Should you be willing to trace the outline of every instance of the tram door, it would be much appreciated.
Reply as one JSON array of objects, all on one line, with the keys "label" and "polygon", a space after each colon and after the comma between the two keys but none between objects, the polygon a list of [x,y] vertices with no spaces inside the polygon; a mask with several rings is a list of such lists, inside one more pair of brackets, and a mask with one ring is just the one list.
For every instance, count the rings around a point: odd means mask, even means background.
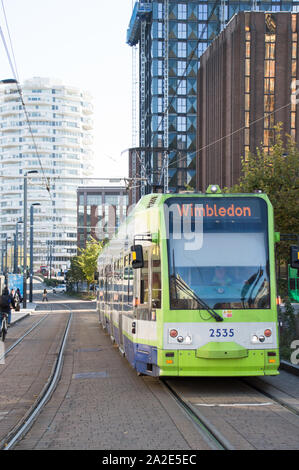
[{"label": "tram door", "polygon": [[137,319],[144,320],[149,320],[150,316],[151,287],[150,284],[150,247],[143,247],[143,256],[144,264],[143,268],[134,270],[134,314]]},{"label": "tram door", "polygon": [[120,264],[120,269],[121,275],[120,286],[119,307],[118,324],[119,346],[122,351],[124,350],[124,342],[123,327],[124,323],[123,320],[123,316],[127,314],[132,314],[133,294],[133,270],[131,266],[131,254],[129,253],[124,255],[123,259]]},{"label": "tram door", "polygon": [[135,303],[135,314],[139,320],[156,320],[154,312],[156,308],[161,308],[161,282],[160,259],[159,247],[155,245],[144,247],[143,248],[144,268],[136,269],[134,274],[135,276],[135,287],[134,291]]}]

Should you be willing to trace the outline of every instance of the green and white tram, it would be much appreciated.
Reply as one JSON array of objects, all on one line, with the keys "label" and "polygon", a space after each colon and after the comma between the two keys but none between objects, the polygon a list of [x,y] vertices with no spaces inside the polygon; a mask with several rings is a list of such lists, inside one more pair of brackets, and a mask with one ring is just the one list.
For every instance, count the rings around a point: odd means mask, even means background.
[{"label": "green and white tram", "polygon": [[279,361],[274,250],[275,238],[272,205],[265,194],[222,194],[218,186],[212,186],[203,194],[154,194],[143,197],[109,244],[105,248],[98,259],[99,279],[98,306],[100,322],[137,372],[154,376],[253,376],[278,374]]}]

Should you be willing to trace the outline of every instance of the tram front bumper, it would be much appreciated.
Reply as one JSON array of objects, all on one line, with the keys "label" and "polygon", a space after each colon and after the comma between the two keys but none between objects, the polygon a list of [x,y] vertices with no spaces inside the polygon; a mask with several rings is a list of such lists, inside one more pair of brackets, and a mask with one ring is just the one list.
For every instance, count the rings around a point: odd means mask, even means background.
[{"label": "tram front bumper", "polygon": [[[278,350],[248,350],[236,349],[230,356],[223,351],[216,351],[219,357],[211,357],[213,353],[206,354],[209,348],[204,349],[200,348],[201,352],[198,350],[178,350],[174,351],[158,350],[158,364],[160,368],[160,376],[241,376],[251,376],[274,375],[278,375],[279,359],[279,354]],[[236,354],[240,355],[236,357],[231,357]],[[209,355],[210,357],[202,357]]]}]

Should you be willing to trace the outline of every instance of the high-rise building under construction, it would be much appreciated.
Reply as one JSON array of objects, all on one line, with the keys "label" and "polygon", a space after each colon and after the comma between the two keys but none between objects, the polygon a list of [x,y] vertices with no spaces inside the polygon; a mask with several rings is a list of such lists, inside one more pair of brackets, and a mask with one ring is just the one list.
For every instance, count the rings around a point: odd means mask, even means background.
[{"label": "high-rise building under construction", "polygon": [[251,0],[220,0],[216,1],[182,0],[145,0],[135,2],[127,34],[127,43],[133,48],[133,131],[132,148],[130,152],[130,176],[139,178],[135,181],[131,202],[135,202],[144,194],[159,190],[164,191],[177,191],[190,186],[195,187],[195,178],[197,106],[197,76],[200,56],[233,16],[241,10],[270,11],[299,11],[299,1],[271,0],[267,1]]}]

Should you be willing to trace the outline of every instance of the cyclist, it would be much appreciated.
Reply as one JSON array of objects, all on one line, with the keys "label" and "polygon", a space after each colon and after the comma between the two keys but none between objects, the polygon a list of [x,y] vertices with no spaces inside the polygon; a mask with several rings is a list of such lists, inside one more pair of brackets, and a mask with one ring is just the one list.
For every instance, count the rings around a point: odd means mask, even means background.
[{"label": "cyclist", "polygon": [[4,288],[2,295],[0,297],[0,304],[1,320],[2,323],[2,313],[3,313],[7,314],[8,318],[8,325],[10,325],[11,319],[11,315],[12,301],[11,296],[7,288]]}]

